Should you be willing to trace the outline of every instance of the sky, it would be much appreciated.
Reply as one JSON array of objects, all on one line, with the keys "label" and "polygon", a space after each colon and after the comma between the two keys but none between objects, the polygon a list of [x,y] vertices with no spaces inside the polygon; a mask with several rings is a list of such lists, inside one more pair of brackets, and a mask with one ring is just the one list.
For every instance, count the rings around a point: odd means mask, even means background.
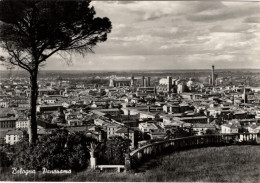
[{"label": "sky", "polygon": [[126,1],[94,1],[91,3],[95,8],[96,12],[96,16],[107,17],[111,20],[113,28],[106,42],[100,43],[94,49],[95,54],[87,54],[84,58],[80,55],[72,55],[73,62],[68,66],[57,54],[47,60],[47,65],[42,69],[51,70],[127,70],[174,69],[210,69],[213,63],[216,69],[241,68],[247,68],[260,69],[260,2],[237,2],[215,1]]}]

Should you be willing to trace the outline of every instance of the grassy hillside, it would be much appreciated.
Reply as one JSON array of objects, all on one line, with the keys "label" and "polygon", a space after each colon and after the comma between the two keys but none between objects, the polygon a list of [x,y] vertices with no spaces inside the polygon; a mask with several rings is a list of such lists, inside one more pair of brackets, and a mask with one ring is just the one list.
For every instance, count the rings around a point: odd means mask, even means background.
[{"label": "grassy hillside", "polygon": [[74,175],[60,175],[55,177],[54,174],[50,177],[36,175],[36,177],[28,176],[13,176],[9,178],[5,176],[0,179],[9,180],[28,180],[35,181],[33,180],[71,181],[116,181],[120,182],[125,181],[131,182],[132,181],[140,181],[144,182],[151,181],[155,182],[159,181],[178,182],[192,182],[190,181],[202,182],[260,182],[260,146],[228,146],[226,147],[213,147],[189,150],[176,153],[160,158],[156,161],[157,166],[152,166],[148,171],[141,173],[123,173],[105,172],[101,173],[96,171],[86,171],[78,173]]}]

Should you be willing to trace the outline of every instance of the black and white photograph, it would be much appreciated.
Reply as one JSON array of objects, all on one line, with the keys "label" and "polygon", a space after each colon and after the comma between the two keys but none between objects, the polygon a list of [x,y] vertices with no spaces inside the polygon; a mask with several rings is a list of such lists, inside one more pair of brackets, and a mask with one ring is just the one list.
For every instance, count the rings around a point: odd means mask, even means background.
[{"label": "black and white photograph", "polygon": [[158,1],[142,0],[137,1],[115,0],[0,0],[0,182],[170,182],[223,182],[260,183],[260,1],[199,0]]}]

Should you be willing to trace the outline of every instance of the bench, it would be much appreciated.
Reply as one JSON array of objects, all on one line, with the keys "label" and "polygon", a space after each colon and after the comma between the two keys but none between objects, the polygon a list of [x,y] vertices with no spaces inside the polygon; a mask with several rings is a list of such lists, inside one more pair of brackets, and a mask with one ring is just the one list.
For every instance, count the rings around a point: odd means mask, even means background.
[{"label": "bench", "polygon": [[123,165],[97,165],[96,168],[100,168],[101,171],[103,171],[103,169],[113,168],[117,168],[117,172],[120,172],[120,169],[124,169],[126,167]]}]

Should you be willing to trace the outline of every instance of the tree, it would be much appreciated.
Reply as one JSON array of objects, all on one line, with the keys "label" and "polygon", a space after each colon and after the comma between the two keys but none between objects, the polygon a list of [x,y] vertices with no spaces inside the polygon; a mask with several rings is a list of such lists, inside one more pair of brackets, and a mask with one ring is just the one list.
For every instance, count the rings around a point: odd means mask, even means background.
[{"label": "tree", "polygon": [[215,133],[214,132],[214,131],[210,129],[207,129],[206,132],[206,134],[210,135]]},{"label": "tree", "polygon": [[[70,169],[74,171],[80,171],[84,169],[88,166],[89,162],[90,155],[89,151],[89,147],[96,143],[96,140],[88,137],[83,133],[78,132],[69,134],[67,130],[56,130],[51,134],[42,136],[39,140],[37,144],[31,146],[28,141],[23,140],[14,145],[15,151],[14,149],[13,162],[14,166],[23,168],[28,169],[42,170],[42,168],[46,168],[50,170],[57,169],[61,169],[65,170]],[[27,148],[23,148],[26,146]]]},{"label": "tree", "polygon": [[105,144],[103,144],[102,151],[103,151],[101,159],[102,163],[115,164],[124,164],[125,159],[125,155],[128,151],[129,146],[128,145],[128,139],[124,139],[123,137],[119,136],[111,136]]},{"label": "tree", "polygon": [[173,135],[172,137],[175,138],[185,137],[189,136],[193,136],[194,134],[193,130],[190,128],[186,129],[178,127],[178,128],[174,130]]},{"label": "tree", "polygon": [[37,80],[39,68],[43,66],[48,58],[57,53],[67,61],[71,61],[71,54],[76,53],[84,55],[89,52],[92,52],[97,43],[106,41],[108,32],[111,32],[112,26],[110,20],[106,17],[103,18],[95,17],[95,8],[90,6],[90,0],[83,0],[85,1],[77,0],[68,1],[60,0],[51,1],[39,0],[23,0],[19,1],[7,0],[0,0],[0,45],[9,55],[5,58],[1,57],[0,59],[3,63],[17,66],[27,71],[30,76],[30,111],[29,142],[33,144],[36,143],[37,137],[36,107],[36,103],[38,95],[38,89]]},{"label": "tree", "polygon": [[169,130],[166,130],[166,134],[165,139],[170,139],[174,138],[174,137],[173,133]]},{"label": "tree", "polygon": [[11,165],[11,161],[7,154],[4,150],[0,149],[0,158],[1,156],[0,161],[0,167],[7,167]]}]

